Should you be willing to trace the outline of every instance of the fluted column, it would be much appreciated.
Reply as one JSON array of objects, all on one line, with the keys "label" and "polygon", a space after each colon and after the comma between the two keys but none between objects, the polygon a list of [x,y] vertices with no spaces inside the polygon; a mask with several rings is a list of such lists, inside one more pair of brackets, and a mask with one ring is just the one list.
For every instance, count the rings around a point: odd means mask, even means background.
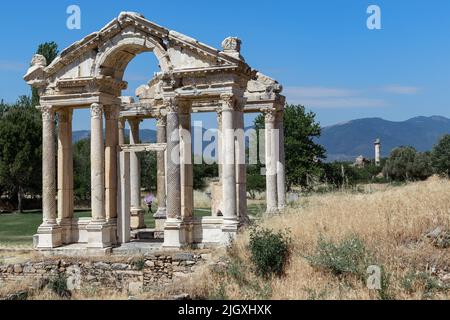
[{"label": "fluted column", "polygon": [[54,135],[55,125],[55,114],[53,108],[49,106],[41,106],[42,118],[42,132],[43,136],[42,147],[42,181],[43,185],[42,194],[43,222],[38,229],[38,233],[39,237],[37,247],[44,249],[57,247],[61,245],[61,231],[57,223],[56,190],[56,186],[55,139]]},{"label": "fluted column", "polygon": [[233,95],[229,94],[221,94],[222,106],[222,130],[223,156],[222,177],[223,199],[222,199],[224,223],[224,227],[232,225],[237,225],[236,194],[236,181],[235,158],[234,123],[234,113],[235,101]]},{"label": "fluted column", "polygon": [[276,129],[278,130],[279,146],[278,150],[274,150],[279,152],[279,155],[277,163],[277,179],[278,209],[283,210],[286,205],[286,196],[285,173],[285,156],[284,119],[284,111],[277,111]]},{"label": "fluted column", "polygon": [[107,221],[105,209],[105,150],[103,134],[103,117],[104,107],[100,104],[95,103],[91,105],[91,198],[92,218],[90,223],[86,228],[88,235],[88,247],[91,249],[97,249],[101,250],[111,246],[111,242],[116,242],[112,236],[111,226]]},{"label": "fluted column", "polygon": [[[166,190],[165,151],[157,151],[157,189],[158,209],[154,216],[155,220],[155,238],[163,238],[164,223],[167,217],[166,206]],[[160,114],[157,119],[157,125],[156,123],[157,133],[157,143],[167,143],[167,138],[166,132],[167,128],[167,122],[166,115]]]},{"label": "fluted column", "polygon": [[104,199],[105,188],[104,177],[104,159],[103,126],[103,106],[96,103],[91,105],[91,197],[92,219],[93,222],[102,222],[106,221]]},{"label": "fluted column", "polygon": [[179,109],[176,98],[166,98],[164,102],[167,113],[167,160],[166,164],[167,184],[167,218],[164,229],[164,247],[180,247],[186,244],[186,237],[182,226],[181,215],[181,180],[180,157],[180,152],[179,117]]},{"label": "fluted column", "polygon": [[[140,229],[145,228],[144,219],[144,212],[141,206],[141,183],[140,160],[138,154],[134,152],[130,152],[130,166],[131,208],[131,229]],[[130,144],[133,145],[140,144],[139,131],[139,127],[141,120],[137,119],[129,119],[130,131]]]},{"label": "fluted column", "polygon": [[57,168],[58,204],[58,222],[62,229],[62,240],[64,244],[71,243],[71,228],[73,213],[73,168],[72,145],[72,109],[63,109],[58,111],[57,110],[58,118],[58,164]]},{"label": "fluted column", "polygon": [[167,219],[177,219],[181,218],[181,200],[180,196],[181,190],[180,148],[179,143],[179,121],[178,106],[175,105],[175,101],[171,99],[168,103],[167,108],[167,183]]},{"label": "fluted column", "polygon": [[119,137],[118,122],[119,110],[119,106],[115,105],[112,105],[105,108],[105,211],[107,220],[113,222],[117,217],[117,169],[117,149]]},{"label": "fluted column", "polygon": [[271,109],[265,112],[265,133],[266,169],[266,193],[267,209],[267,213],[274,213],[278,211],[277,202],[277,157],[274,151],[277,145],[278,145],[278,141],[275,141],[276,137],[275,128],[276,114],[275,110]]}]

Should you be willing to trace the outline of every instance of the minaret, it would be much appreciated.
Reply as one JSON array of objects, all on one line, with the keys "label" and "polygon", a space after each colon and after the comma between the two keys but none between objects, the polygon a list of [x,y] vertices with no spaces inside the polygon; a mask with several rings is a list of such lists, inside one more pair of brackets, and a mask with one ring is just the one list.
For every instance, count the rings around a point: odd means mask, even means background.
[{"label": "minaret", "polygon": [[376,139],[374,144],[375,146],[375,164],[376,166],[380,166],[381,164],[381,143],[380,139]]}]

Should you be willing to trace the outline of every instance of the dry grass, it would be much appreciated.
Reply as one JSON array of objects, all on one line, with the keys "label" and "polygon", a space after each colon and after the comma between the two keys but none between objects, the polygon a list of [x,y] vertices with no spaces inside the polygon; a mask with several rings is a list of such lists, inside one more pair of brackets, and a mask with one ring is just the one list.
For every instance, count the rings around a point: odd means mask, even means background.
[{"label": "dry grass", "polygon": [[[442,274],[450,274],[450,248],[444,249],[435,247],[424,235],[437,227],[450,230],[450,181],[431,177],[428,181],[399,186],[367,187],[364,193],[339,192],[305,197],[298,203],[289,208],[281,215],[264,218],[260,223],[264,227],[276,230],[290,230],[292,241],[292,252],[289,264],[283,277],[266,280],[254,275],[248,247],[249,231],[241,233],[231,248],[216,250],[213,261],[222,260],[228,263],[205,265],[202,270],[192,277],[183,279],[162,291],[155,290],[146,292],[136,298],[143,299],[166,299],[181,293],[188,293],[192,298],[205,299],[375,299],[385,298],[406,299],[450,299],[450,290],[442,290]],[[336,244],[349,237],[357,237],[363,241],[367,250],[379,266],[383,267],[385,274],[389,280],[381,296],[379,291],[368,289],[364,280],[354,276],[337,276],[326,270],[313,267],[305,257],[315,254],[320,236]],[[127,299],[126,294],[85,290],[74,294],[73,299]],[[57,298],[47,290],[32,297],[32,299],[50,299]],[[2,288],[4,293],[8,288]]]},{"label": "dry grass", "polygon": [[[371,193],[358,194],[341,192],[322,195],[315,195],[305,198],[295,207],[288,208],[284,214],[264,219],[261,224],[266,227],[276,230],[291,230],[293,253],[285,277],[273,279],[266,283],[251,273],[248,245],[248,233],[240,234],[231,251],[235,261],[240,261],[244,266],[239,270],[240,276],[207,273],[192,290],[200,296],[213,296],[222,282],[221,294],[229,299],[258,298],[265,289],[264,285],[270,284],[271,298],[276,299],[379,299],[379,292],[367,289],[365,282],[351,277],[338,277],[328,272],[312,267],[305,257],[314,254],[320,236],[336,243],[350,236],[355,236],[364,241],[366,247],[376,260],[377,264],[383,267],[389,276],[389,284],[386,290],[389,296],[396,299],[449,298],[450,290],[433,290],[439,282],[438,272],[450,272],[450,249],[441,249],[434,247],[423,235],[439,226],[450,228],[450,181],[432,178],[428,181],[396,187],[391,186]],[[417,281],[412,282],[409,288],[404,287],[405,281],[414,274]],[[249,285],[242,285],[242,278],[246,279]]]}]

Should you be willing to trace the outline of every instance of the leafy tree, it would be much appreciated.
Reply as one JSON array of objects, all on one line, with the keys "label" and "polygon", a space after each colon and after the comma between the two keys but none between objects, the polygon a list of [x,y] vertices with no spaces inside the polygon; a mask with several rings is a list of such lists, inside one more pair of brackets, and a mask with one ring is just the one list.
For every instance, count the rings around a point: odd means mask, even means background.
[{"label": "leafy tree", "polygon": [[[48,65],[59,55],[58,46],[55,42],[47,42],[39,45],[36,54],[40,54],[44,56],[46,58],[47,64]],[[39,95],[37,89],[33,88],[32,89],[32,105],[35,106],[39,105]]]},{"label": "leafy tree", "polygon": [[395,181],[406,181],[423,180],[429,177],[432,173],[431,157],[429,153],[419,153],[412,147],[406,146],[408,147],[399,147],[393,150],[383,169],[383,174],[388,178]]},{"label": "leafy tree", "polygon": [[141,161],[141,186],[149,191],[156,191],[157,183],[157,158],[155,152],[147,152],[138,155]]},{"label": "leafy tree", "polygon": [[202,162],[201,164],[194,164],[193,167],[193,180],[194,190],[201,190],[205,188],[205,179],[210,178],[214,178],[219,176],[218,170],[218,166],[217,164],[213,164],[209,165],[205,163]]},{"label": "leafy tree", "polygon": [[437,174],[444,175],[448,177],[450,173],[450,135],[446,135],[441,138],[438,144],[434,146],[431,154],[432,162],[434,169]]},{"label": "leafy tree", "polygon": [[39,193],[41,188],[41,164],[42,124],[40,114],[32,105],[30,98],[22,95],[15,104],[10,106],[3,105],[0,120],[0,185],[10,196],[17,195],[17,207],[19,212],[23,211],[22,201],[25,193]]},{"label": "leafy tree", "polygon": [[73,155],[74,177],[74,195],[77,200],[87,200],[90,198],[91,186],[90,158],[90,138],[84,139],[77,142],[73,145]]},{"label": "leafy tree", "polygon": [[255,200],[256,194],[257,192],[261,192],[265,191],[266,187],[266,182],[265,177],[261,174],[261,170],[260,166],[256,165],[250,165],[248,166],[247,167],[247,190],[249,193],[251,198]]},{"label": "leafy tree", "polygon": [[[315,120],[316,114],[310,111],[306,111],[304,106],[298,105],[286,105],[285,109],[284,118],[285,151],[286,161],[286,185],[289,190],[295,185],[304,187],[308,187],[308,181],[310,176],[317,177],[322,175],[321,161],[325,158],[325,149],[320,145],[315,143],[314,139],[320,136],[321,132],[320,124]],[[255,127],[257,130],[264,129],[264,116],[260,115],[255,120]]]}]

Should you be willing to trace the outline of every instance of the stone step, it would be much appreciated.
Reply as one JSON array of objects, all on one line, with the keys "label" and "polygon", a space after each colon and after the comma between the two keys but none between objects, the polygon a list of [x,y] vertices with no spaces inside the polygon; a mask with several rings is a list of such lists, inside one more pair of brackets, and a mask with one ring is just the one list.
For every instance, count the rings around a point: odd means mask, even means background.
[{"label": "stone step", "polygon": [[155,230],[153,229],[142,229],[140,230],[135,230],[131,232],[131,238],[137,240],[151,240],[155,239]]}]

